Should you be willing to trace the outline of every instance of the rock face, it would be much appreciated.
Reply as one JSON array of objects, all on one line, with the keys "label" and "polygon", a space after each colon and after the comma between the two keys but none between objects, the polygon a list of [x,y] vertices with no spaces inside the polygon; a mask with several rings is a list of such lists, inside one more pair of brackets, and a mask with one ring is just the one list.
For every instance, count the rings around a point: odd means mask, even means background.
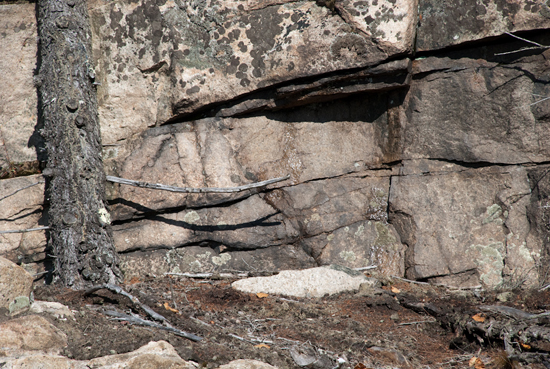
[{"label": "rock face", "polygon": [[26,304],[28,307],[30,295],[32,291],[32,286],[33,280],[32,276],[21,267],[2,257],[0,257],[0,308],[6,308],[11,312],[15,312],[18,299],[26,299]]},{"label": "rock face", "polygon": [[[181,194],[110,184],[107,189],[116,245],[126,277],[170,272],[275,271],[338,264],[353,268],[377,265],[375,272],[460,286],[513,287],[546,283],[550,230],[548,225],[550,141],[549,66],[550,51],[524,40],[550,46],[550,8],[541,2],[459,0],[450,3],[431,0],[352,1],[189,1],[143,0],[139,2],[94,0],[89,2],[105,166],[108,174],[135,180],[184,187],[233,187],[287,175],[291,178],[265,188],[229,194]],[[43,179],[38,170],[43,159],[32,79],[36,48],[36,23],[28,4],[0,5],[0,44],[16,51],[0,58],[1,78],[15,87],[0,92],[3,102],[0,156],[0,182],[0,198]],[[47,204],[42,183],[0,200],[0,230],[28,229],[47,224]],[[44,270],[46,237],[44,231],[0,234],[0,254],[36,273]]]}]

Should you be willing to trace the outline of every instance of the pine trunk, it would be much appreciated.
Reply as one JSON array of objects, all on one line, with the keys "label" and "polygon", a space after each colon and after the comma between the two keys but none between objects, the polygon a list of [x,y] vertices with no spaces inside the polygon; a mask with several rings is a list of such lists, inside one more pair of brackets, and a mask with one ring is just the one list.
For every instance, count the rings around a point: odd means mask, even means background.
[{"label": "pine trunk", "polygon": [[102,149],[99,124],[91,48],[91,34],[88,19],[87,1],[83,0],[38,0],[39,72],[36,81],[38,87],[39,111],[44,127],[41,133],[46,142],[48,162],[45,174],[49,179],[47,193],[49,206],[49,244],[54,255],[55,275],[56,282],[75,288],[81,288],[100,283],[115,283],[119,272],[117,268],[117,257],[112,238],[109,215],[106,209],[105,194],[105,176],[101,154]]}]

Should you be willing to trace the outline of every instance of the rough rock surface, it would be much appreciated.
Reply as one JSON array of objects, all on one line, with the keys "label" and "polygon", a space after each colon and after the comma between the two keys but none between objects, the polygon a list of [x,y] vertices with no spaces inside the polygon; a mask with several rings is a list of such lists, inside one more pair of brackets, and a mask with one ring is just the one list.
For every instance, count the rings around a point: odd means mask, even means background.
[{"label": "rough rock surface", "polygon": [[43,317],[36,315],[30,315],[20,318],[12,319],[0,324],[0,345],[2,352],[2,356],[21,356],[29,352],[49,354],[55,355],[60,353],[63,348],[67,345],[67,338],[65,334],[50,323]]},{"label": "rough rock surface", "polygon": [[28,306],[30,296],[32,289],[33,278],[29,273],[19,266],[8,260],[0,256],[0,308],[4,308],[10,310],[14,310],[13,304],[17,298],[25,298]]},{"label": "rough rock surface", "polygon": [[326,295],[331,295],[346,291],[355,291],[359,289],[361,285],[366,284],[373,287],[377,282],[376,280],[367,278],[363,273],[347,268],[336,265],[294,271],[284,270],[277,275],[268,277],[255,277],[240,280],[232,283],[232,287],[242,292],[255,293],[264,293],[300,297],[322,297]]},{"label": "rough rock surface", "polygon": [[[110,184],[107,189],[116,243],[128,279],[143,273],[158,275],[169,272],[275,271],[336,263],[350,267],[376,266],[381,274],[423,279],[455,286],[513,286],[545,284],[550,246],[548,239],[548,164],[550,160],[549,50],[524,40],[550,46],[550,9],[547,4],[533,1],[427,0],[357,1],[186,1],[144,0],[139,2],[94,0],[89,2],[93,32],[93,48],[103,143],[103,158],[107,174],[136,180],[186,187],[233,187],[289,174],[291,179],[262,189],[231,194],[178,194]],[[0,82],[9,87],[1,90],[0,126],[0,198],[44,178],[38,175],[43,156],[33,83],[36,47],[36,25],[31,4],[0,4],[0,45],[14,51],[0,57]],[[0,231],[33,228],[46,224],[48,204],[42,183],[0,200]],[[42,272],[48,263],[45,231],[0,234],[0,254],[34,273]]]}]

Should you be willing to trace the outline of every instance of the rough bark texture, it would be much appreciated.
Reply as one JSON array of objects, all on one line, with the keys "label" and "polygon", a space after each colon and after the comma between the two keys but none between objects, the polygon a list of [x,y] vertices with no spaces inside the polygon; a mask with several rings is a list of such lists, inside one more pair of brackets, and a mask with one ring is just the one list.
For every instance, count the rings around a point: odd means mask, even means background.
[{"label": "rough bark texture", "polygon": [[98,282],[114,282],[117,273],[116,264],[117,258],[109,228],[110,220],[105,207],[104,192],[105,175],[101,155],[101,142],[92,62],[89,58],[91,47],[91,35],[88,21],[87,2],[83,0],[44,0],[38,2],[38,33],[40,38],[38,83],[39,99],[44,127],[42,134],[46,142],[48,161],[46,172],[50,179],[48,190],[50,205],[49,213],[50,235],[49,243],[55,256],[55,274],[60,283],[67,286],[79,287]]}]

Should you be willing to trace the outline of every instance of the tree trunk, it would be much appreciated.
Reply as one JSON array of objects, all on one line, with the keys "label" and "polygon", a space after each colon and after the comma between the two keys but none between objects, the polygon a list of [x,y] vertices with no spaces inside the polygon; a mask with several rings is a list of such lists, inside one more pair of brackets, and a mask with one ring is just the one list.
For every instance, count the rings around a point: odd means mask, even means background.
[{"label": "tree trunk", "polygon": [[83,0],[38,0],[39,73],[36,79],[39,102],[39,113],[44,125],[42,135],[45,139],[48,158],[47,167],[44,173],[48,177],[49,217],[49,243],[55,259],[55,282],[75,288],[81,288],[100,283],[114,283],[119,273],[117,266],[117,256],[113,243],[110,225],[110,218],[105,205],[105,176],[101,154],[102,149],[94,79],[93,62],[91,58],[91,34],[88,19],[87,1]]}]

